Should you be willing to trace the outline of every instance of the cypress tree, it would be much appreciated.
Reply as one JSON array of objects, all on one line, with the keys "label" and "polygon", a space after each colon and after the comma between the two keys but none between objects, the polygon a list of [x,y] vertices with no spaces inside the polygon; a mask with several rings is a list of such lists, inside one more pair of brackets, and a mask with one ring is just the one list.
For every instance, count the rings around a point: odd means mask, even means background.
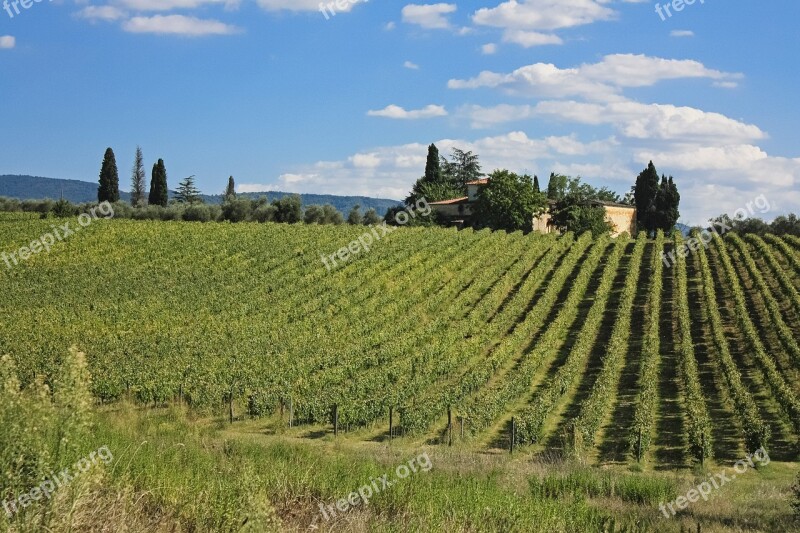
[{"label": "cypress tree", "polygon": [[105,153],[99,177],[98,198],[98,202],[118,202],[120,197],[119,188],[119,182],[118,171],[113,150],[109,146]]},{"label": "cypress tree", "polygon": [[150,205],[159,205],[165,208],[168,204],[168,194],[167,175],[163,159],[159,159],[157,163],[154,165],[152,173],[149,200]]},{"label": "cypress tree", "polygon": [[143,156],[141,148],[137,146],[134,165],[132,170],[131,189],[131,205],[134,207],[141,207],[145,201],[146,189],[146,174],[144,168]]},{"label": "cypress tree", "polygon": [[233,176],[230,176],[228,182],[224,195],[224,200],[228,200],[232,199],[236,197],[235,188],[235,184]]},{"label": "cypress tree", "polygon": [[648,167],[640,173],[636,180],[634,195],[634,200],[637,210],[637,221],[640,227],[645,229],[649,233],[654,232],[657,227],[654,223],[653,216],[655,205],[656,197],[659,191],[659,177],[656,168],[651,160]]},{"label": "cypress tree", "polygon": [[537,175],[534,175],[533,188],[534,186],[534,192],[539,193],[541,192],[539,182],[539,180]]},{"label": "cypress tree", "polygon": [[440,158],[438,149],[435,144],[431,144],[428,149],[428,152],[425,170],[425,174],[424,178],[427,183],[439,183],[442,179],[442,175],[440,163]]}]

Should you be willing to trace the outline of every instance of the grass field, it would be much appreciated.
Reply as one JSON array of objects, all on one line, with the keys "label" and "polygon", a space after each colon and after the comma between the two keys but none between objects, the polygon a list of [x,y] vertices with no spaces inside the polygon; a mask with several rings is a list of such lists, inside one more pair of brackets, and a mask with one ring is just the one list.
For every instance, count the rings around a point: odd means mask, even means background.
[{"label": "grass field", "polygon": [[[57,390],[58,369],[72,346],[85,353],[92,379],[94,430],[81,439],[86,453],[104,444],[120,452],[98,485],[74,494],[73,502],[104,501],[93,522],[131,523],[131,530],[295,530],[630,531],[732,530],[791,531],[790,487],[798,471],[800,423],[800,244],[792,239],[727,236],[670,263],[662,258],[685,244],[680,237],[626,240],[567,235],[562,237],[418,228],[393,231],[330,272],[321,260],[364,235],[366,227],[203,224],[97,220],[46,251],[14,264],[0,261],[0,354],[11,355],[21,386],[35,389],[37,381]],[[369,481],[426,452],[433,466],[331,521],[319,517],[319,506],[344,498]],[[762,446],[770,460],[670,518],[658,509]],[[54,229],[53,220],[0,220],[0,252],[13,253]]]}]

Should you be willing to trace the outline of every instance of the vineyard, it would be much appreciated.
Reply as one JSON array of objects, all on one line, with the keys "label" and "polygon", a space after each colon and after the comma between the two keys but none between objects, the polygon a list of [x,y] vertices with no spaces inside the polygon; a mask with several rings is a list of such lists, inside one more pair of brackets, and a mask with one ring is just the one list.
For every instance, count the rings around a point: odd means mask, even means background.
[{"label": "vineyard", "polygon": [[[656,468],[683,468],[708,460],[731,461],[764,445],[774,460],[797,461],[800,430],[800,243],[798,239],[728,235],[668,265],[661,256],[685,245],[681,236],[630,240],[567,235],[561,237],[419,228],[396,230],[340,268],[329,271],[320,260],[361,236],[365,227],[100,221],[12,268],[0,262],[0,353],[13,357],[23,384],[53,373],[73,345],[87,354],[94,396],[105,405],[124,398],[152,407],[180,401],[201,412],[230,412],[231,419],[258,417],[285,425],[306,438],[335,431],[369,442],[396,438],[428,444],[465,442],[482,449],[508,448],[512,441],[529,452],[576,454],[595,464],[625,464],[639,461]],[[18,250],[51,229],[54,221],[0,219],[0,252]]]}]

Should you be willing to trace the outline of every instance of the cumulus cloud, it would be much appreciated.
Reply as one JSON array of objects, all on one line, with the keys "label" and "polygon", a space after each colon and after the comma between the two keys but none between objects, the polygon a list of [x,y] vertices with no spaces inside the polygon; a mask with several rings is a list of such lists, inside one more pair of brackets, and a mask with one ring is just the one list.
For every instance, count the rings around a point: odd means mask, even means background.
[{"label": "cumulus cloud", "polygon": [[16,40],[14,36],[7,35],[5,36],[0,36],[0,49],[10,49],[14,48],[16,44]]},{"label": "cumulus cloud", "polygon": [[418,110],[408,110],[396,105],[390,105],[381,110],[371,110],[367,112],[368,116],[395,119],[412,120],[446,116],[447,112],[443,106],[435,105],[430,105]]},{"label": "cumulus cloud", "polygon": [[447,86],[452,89],[498,88],[512,94],[524,96],[557,97],[581,97],[592,100],[606,101],[623,100],[622,89],[651,86],[665,80],[703,78],[733,84],[743,76],[739,74],[723,72],[705,67],[702,63],[692,60],[665,59],[643,55],[625,54],[606,55],[599,63],[581,65],[577,67],[562,69],[550,63],[538,63],[522,67],[510,73],[503,74],[485,70],[477,76],[466,80],[450,79]]},{"label": "cumulus cloud", "polygon": [[177,35],[195,37],[211,35],[227,35],[240,32],[239,28],[211,19],[201,19],[193,17],[180,15],[157,15],[150,17],[139,16],[131,18],[123,24],[123,30],[132,33],[147,33]]},{"label": "cumulus cloud", "polygon": [[439,3],[437,4],[422,5],[412,4],[406,5],[402,10],[402,18],[403,22],[410,24],[418,25],[426,29],[448,29],[452,26],[446,16],[458,10],[456,4]]}]

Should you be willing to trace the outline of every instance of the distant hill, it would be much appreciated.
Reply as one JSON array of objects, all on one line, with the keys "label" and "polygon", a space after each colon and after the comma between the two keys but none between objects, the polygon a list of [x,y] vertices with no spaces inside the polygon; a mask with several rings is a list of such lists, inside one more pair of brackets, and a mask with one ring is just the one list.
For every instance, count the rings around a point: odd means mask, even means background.
[{"label": "distant hill", "polygon": [[[74,180],[68,180],[22,175],[0,175],[0,197],[12,198],[22,200],[58,199],[62,197],[67,200],[74,203],[82,203],[96,201],[97,195],[97,183]],[[316,204],[331,204],[345,215],[351,210],[354,205],[360,205],[363,211],[373,207],[382,217],[389,208],[399,205],[399,201],[388,199],[381,199],[357,196],[345,196],[310,194],[300,194],[304,206]],[[238,195],[253,198],[267,196],[270,200],[279,199],[292,193],[274,191],[256,193],[245,193]],[[203,200],[210,204],[218,204],[222,202],[222,195],[202,195]],[[121,191],[121,199],[128,202],[131,195],[127,192]]]}]

